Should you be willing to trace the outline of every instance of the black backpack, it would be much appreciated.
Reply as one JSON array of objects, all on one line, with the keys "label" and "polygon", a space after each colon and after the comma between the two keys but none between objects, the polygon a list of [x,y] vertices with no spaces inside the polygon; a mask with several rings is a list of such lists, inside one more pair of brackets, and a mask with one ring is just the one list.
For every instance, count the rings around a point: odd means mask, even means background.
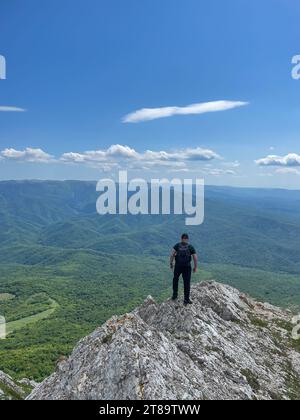
[{"label": "black backpack", "polygon": [[180,244],[179,243],[178,248],[176,255],[176,262],[180,265],[182,266],[189,265],[191,261],[191,255],[190,248],[188,244]]}]

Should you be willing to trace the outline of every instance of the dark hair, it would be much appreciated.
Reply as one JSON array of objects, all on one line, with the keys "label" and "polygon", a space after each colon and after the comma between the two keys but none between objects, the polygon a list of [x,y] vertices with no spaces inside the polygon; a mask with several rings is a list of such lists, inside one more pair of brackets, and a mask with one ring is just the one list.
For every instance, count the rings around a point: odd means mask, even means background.
[{"label": "dark hair", "polygon": [[185,234],[182,234],[181,239],[189,239],[189,235],[187,233],[183,233]]}]

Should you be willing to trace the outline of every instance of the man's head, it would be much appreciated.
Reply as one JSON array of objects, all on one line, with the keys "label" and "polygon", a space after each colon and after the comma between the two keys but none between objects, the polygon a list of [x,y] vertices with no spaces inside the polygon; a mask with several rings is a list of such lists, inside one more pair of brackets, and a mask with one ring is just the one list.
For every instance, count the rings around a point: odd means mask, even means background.
[{"label": "man's head", "polygon": [[181,239],[182,243],[188,243],[189,241],[189,237],[187,233],[183,233],[185,234],[182,234]]}]

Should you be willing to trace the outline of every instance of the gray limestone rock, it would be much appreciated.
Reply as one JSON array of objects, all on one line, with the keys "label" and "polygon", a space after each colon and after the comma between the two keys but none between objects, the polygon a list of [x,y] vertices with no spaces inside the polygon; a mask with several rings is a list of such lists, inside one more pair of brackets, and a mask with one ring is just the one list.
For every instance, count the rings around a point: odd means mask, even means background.
[{"label": "gray limestone rock", "polygon": [[234,288],[214,282],[205,282],[192,286],[193,305],[186,307],[180,301],[174,302],[170,300],[159,305],[150,297],[138,308],[131,313],[118,317],[113,317],[89,336],[80,341],[69,358],[58,365],[56,372],[33,390],[28,400],[143,400],[156,399],[160,400],[177,399],[189,400],[218,399],[250,400],[300,399],[300,355],[293,342],[290,331],[291,313],[268,304],[259,303]]}]

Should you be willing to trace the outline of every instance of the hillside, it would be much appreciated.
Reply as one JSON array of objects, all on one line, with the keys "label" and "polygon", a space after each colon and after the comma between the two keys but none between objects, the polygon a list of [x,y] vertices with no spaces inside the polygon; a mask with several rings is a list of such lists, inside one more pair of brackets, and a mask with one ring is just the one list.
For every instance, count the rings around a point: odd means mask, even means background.
[{"label": "hillside", "polygon": [[179,302],[168,301],[158,304],[150,297],[142,305],[132,312],[119,317],[115,316],[78,344],[68,360],[63,360],[58,366],[56,372],[35,389],[27,399],[34,400],[89,400],[93,399],[132,400],[168,399],[185,400],[216,400],[220,399],[251,400],[300,399],[300,343],[291,339],[291,313],[267,304],[259,303],[233,288],[213,282],[206,282],[194,286],[192,291],[194,305],[187,308]]},{"label": "hillside", "polygon": [[[89,333],[112,316],[132,311],[150,293],[158,302],[170,296],[172,275],[168,267],[168,256],[170,249],[178,240],[179,235],[186,230],[183,218],[178,216],[109,216],[101,217],[95,213],[95,205],[97,196],[94,182],[11,181],[0,183],[0,314],[5,316],[10,328],[8,339],[0,341],[0,369],[18,379],[25,377],[40,381],[52,372],[58,359],[63,355],[68,355],[78,340]],[[279,306],[296,308],[300,307],[300,271],[299,266],[300,242],[299,191],[246,189],[206,187],[206,219],[203,225],[189,229],[192,241],[198,251],[200,259],[200,272],[192,278],[194,282],[212,279],[232,285],[256,298]]]}]

